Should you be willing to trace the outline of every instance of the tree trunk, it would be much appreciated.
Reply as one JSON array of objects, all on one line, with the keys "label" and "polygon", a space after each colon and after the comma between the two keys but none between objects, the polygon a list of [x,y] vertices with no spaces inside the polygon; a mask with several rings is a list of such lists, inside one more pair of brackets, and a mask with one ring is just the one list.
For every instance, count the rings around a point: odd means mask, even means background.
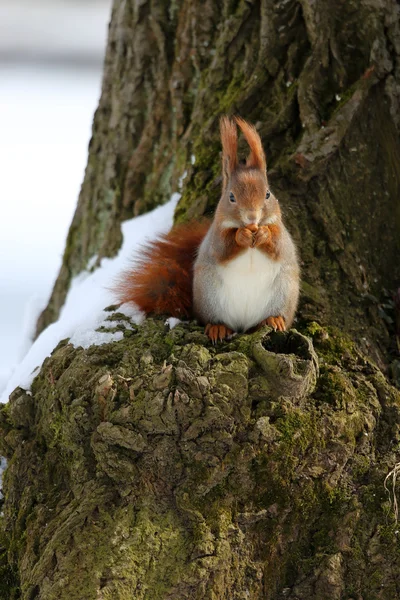
[{"label": "tree trunk", "polygon": [[[113,256],[121,245],[120,221],[144,212],[182,191],[175,215],[177,222],[212,212],[220,194],[218,120],[221,113],[238,114],[255,123],[267,150],[269,181],[282,206],[288,228],[298,243],[302,264],[302,297],[296,331],[279,335],[264,330],[212,349],[197,326],[184,324],[169,332],[162,321],[149,320],[121,342],[84,350],[63,343],[45,363],[29,395],[18,389],[0,412],[0,451],[9,458],[0,546],[0,599],[214,599],[391,599],[400,595],[397,529],[382,482],[395,462],[399,440],[400,394],[382,374],[393,357],[394,319],[391,297],[400,280],[400,142],[400,34],[398,4],[393,0],[299,0],[158,2],[114,0],[101,99],[95,118],[85,179],[67,241],[63,263],[51,299],[38,324],[38,332],[58,317],[72,277],[85,268],[92,256]],[[110,316],[124,327],[117,312]]]}]

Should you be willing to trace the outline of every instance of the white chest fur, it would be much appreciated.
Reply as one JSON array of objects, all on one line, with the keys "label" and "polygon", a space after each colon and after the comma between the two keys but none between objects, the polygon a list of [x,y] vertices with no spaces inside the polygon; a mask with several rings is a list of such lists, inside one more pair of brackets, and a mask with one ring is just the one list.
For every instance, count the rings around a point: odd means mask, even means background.
[{"label": "white chest fur", "polygon": [[280,262],[271,259],[262,251],[255,249],[248,249],[227,264],[218,266],[218,284],[220,288],[217,295],[222,322],[236,331],[245,331],[258,324],[267,317],[272,315],[271,311],[274,305],[277,292],[277,281],[281,266]]}]

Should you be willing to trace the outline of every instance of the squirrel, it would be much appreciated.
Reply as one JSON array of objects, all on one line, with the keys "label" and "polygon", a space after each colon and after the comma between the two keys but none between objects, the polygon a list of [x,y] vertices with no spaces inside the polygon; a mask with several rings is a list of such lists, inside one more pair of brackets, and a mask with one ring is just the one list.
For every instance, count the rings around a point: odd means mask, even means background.
[{"label": "squirrel", "polygon": [[[115,290],[120,302],[133,302],[147,314],[163,314],[180,318],[195,318],[205,326],[205,333],[213,343],[229,338],[236,332],[252,331],[267,324],[276,330],[284,331],[292,325],[299,297],[299,266],[295,245],[282,221],[279,203],[269,188],[266,169],[266,160],[260,137],[255,128],[240,117],[231,118],[224,116],[220,122],[222,149],[222,193],[213,221],[195,222],[174,226],[171,231],[146,245],[141,258],[132,269],[123,274]],[[244,164],[239,163],[237,152],[237,125],[242,132],[250,148],[250,153]]]}]

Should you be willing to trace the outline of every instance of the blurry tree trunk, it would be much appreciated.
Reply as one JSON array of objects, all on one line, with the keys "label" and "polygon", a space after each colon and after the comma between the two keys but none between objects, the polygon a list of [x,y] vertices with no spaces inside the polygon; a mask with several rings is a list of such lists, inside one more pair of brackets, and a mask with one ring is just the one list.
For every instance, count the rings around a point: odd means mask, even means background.
[{"label": "blurry tree trunk", "polygon": [[[101,99],[95,116],[86,174],[68,238],[63,263],[49,305],[38,322],[38,333],[58,317],[71,281],[93,257],[114,256],[121,244],[120,222],[168,200],[174,191],[182,194],[175,217],[179,221],[212,212],[220,193],[218,121],[221,114],[238,114],[256,124],[266,148],[270,184],[281,203],[289,230],[297,240],[302,261],[303,291],[297,326],[313,340],[316,350],[302,335],[244,337],[216,350],[204,347],[206,340],[195,326],[179,327],[168,335],[162,323],[149,320],[133,337],[101,349],[83,351],[62,345],[44,366],[29,396],[18,390],[0,414],[0,450],[11,459],[5,483],[5,511],[2,568],[10,588],[22,585],[22,599],[220,599],[363,600],[381,598],[391,600],[400,594],[397,534],[383,488],[383,477],[395,463],[399,440],[399,394],[383,377],[394,332],[390,295],[400,281],[400,47],[399,4],[394,0],[214,0],[175,2],[114,0]],[[350,333],[355,345],[331,327]]]}]

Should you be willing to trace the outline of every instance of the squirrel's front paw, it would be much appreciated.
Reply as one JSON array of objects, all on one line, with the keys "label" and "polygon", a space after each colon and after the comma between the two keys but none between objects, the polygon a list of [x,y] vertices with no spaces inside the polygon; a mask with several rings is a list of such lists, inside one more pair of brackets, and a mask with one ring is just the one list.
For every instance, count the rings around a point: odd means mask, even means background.
[{"label": "squirrel's front paw", "polygon": [[253,232],[246,228],[240,228],[236,231],[235,238],[236,242],[239,246],[244,247],[251,247],[253,243]]},{"label": "squirrel's front paw", "polygon": [[270,239],[271,235],[271,233],[268,226],[261,226],[255,234],[254,238],[253,247],[258,247],[264,244]]}]

